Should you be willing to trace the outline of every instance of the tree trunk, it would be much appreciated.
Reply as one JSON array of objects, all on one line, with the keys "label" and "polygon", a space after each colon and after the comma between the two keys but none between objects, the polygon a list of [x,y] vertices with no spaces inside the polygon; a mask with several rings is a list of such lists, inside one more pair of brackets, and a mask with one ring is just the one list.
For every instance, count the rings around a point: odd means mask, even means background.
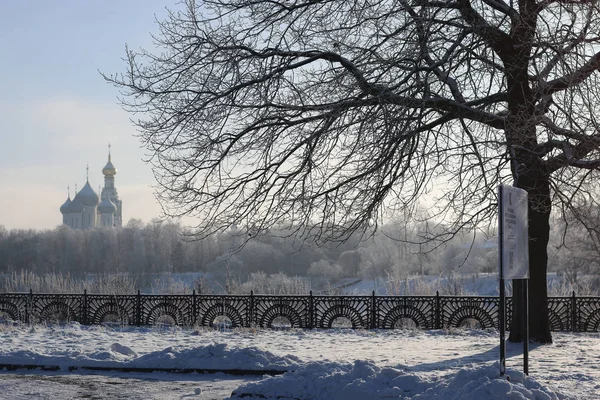
[{"label": "tree trunk", "polygon": [[[550,176],[543,161],[535,150],[538,144],[535,120],[536,110],[536,99],[530,86],[528,68],[531,52],[531,44],[535,35],[535,1],[525,1],[523,7],[527,11],[521,14],[522,20],[518,21],[512,32],[513,43],[501,54],[507,70],[508,104],[508,114],[505,131],[508,150],[511,156],[511,169],[516,186],[527,191],[528,195],[529,241],[529,316],[530,338],[540,343],[552,343],[548,320],[546,270],[547,272],[547,247],[549,240],[549,221],[551,209],[550,184]],[[519,282],[513,291],[513,313],[509,341],[521,341],[521,324],[523,304]]]},{"label": "tree trunk", "polygon": [[[547,282],[546,278],[548,257],[547,250],[550,229],[549,222],[551,208],[549,183],[547,179],[539,179],[531,180],[524,177],[519,181],[519,186],[527,190],[529,194],[529,204],[528,208],[529,218],[529,266],[530,270],[529,289],[529,317],[530,339],[540,343],[552,343],[552,337],[550,333],[547,293]],[[513,281],[513,310],[509,341],[514,342],[522,341],[521,322],[523,306],[523,299],[521,295],[520,283]]]}]

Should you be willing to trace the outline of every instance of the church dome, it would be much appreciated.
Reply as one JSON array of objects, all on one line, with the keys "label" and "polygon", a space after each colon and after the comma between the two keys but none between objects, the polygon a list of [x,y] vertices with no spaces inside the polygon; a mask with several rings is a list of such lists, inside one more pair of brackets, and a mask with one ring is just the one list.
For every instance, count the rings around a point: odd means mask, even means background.
[{"label": "church dome", "polygon": [[91,187],[88,181],[75,197],[73,201],[78,200],[85,206],[96,206],[99,204],[100,200],[99,196],[96,193]]},{"label": "church dome", "polygon": [[109,157],[109,160],[105,166],[102,170],[102,173],[106,176],[113,176],[117,174],[117,170],[113,165]]},{"label": "church dome", "polygon": [[69,195],[69,197],[65,202],[60,208],[60,212],[63,214],[65,214],[69,212],[69,208],[72,202]]},{"label": "church dome", "polygon": [[71,202],[67,210],[68,213],[82,213],[84,209],[84,205],[80,199],[76,196],[75,197]]},{"label": "church dome", "polygon": [[107,197],[105,197],[100,203],[98,207],[98,212],[102,214],[112,214],[116,212],[117,208],[113,202]]},{"label": "church dome", "polygon": [[104,168],[102,169],[102,173],[107,177],[116,175],[117,174],[117,170],[112,163],[111,158],[110,149],[110,145],[109,143],[109,148],[108,161]]}]

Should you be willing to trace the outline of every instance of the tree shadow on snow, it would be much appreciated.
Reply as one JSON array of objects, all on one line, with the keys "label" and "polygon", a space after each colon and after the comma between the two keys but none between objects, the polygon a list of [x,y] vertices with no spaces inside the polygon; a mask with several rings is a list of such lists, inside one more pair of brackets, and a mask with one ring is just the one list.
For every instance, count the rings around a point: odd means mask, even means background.
[{"label": "tree shadow on snow", "polygon": [[[478,364],[500,360],[500,344],[497,345],[482,352],[478,353],[460,356],[458,353],[454,353],[459,357],[434,362],[418,364],[410,367],[406,367],[406,371],[417,372],[426,372],[440,370],[449,370],[463,367],[467,365]],[[520,367],[523,363],[522,355],[523,355],[523,343],[513,343],[506,341],[506,351],[507,367]],[[538,343],[530,342],[529,349],[530,354],[534,350],[543,345]]]}]

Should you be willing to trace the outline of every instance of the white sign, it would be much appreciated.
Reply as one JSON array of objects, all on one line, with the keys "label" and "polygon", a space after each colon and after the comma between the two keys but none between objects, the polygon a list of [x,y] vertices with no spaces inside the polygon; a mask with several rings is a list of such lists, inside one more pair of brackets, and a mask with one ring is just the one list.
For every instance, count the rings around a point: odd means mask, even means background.
[{"label": "white sign", "polygon": [[499,248],[500,262],[500,277],[504,279],[529,279],[528,238],[528,201],[527,192],[522,189],[510,186],[500,185],[499,190],[499,197],[500,201],[499,214],[500,250]]}]

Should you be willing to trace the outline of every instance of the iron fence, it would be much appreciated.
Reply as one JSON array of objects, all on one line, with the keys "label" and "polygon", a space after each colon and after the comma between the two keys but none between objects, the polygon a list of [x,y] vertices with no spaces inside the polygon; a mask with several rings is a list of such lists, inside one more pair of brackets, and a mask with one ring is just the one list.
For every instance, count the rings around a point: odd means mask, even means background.
[{"label": "iron fence", "polygon": [[[464,327],[499,328],[498,310],[500,305],[499,297],[483,296],[442,296],[438,293],[434,296],[379,296],[374,293],[366,296],[353,296],[297,295],[227,295],[190,294],[186,295],[150,295],[139,292],[134,295],[65,294],[10,293],[0,294],[0,319],[19,321],[26,323],[61,323],[75,321],[85,325],[109,323],[140,326],[144,325],[171,324],[181,326],[213,326],[216,321],[225,321],[232,327],[256,327],[269,328],[283,326],[298,328],[329,328],[345,325],[360,329],[390,329],[408,327],[427,329],[439,329]],[[574,292],[570,297],[552,297],[548,299],[550,326],[553,331],[596,332],[600,330],[600,297],[576,297]],[[512,299],[508,298],[506,302],[507,324],[509,329],[512,313]]]}]

